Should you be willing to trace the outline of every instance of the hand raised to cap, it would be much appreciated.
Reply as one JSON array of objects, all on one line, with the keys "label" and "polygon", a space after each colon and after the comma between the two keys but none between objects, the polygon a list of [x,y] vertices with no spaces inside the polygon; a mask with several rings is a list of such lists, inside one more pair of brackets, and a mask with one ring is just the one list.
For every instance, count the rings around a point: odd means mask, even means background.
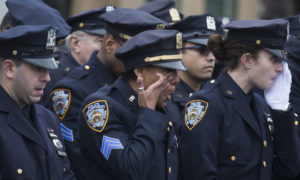
[{"label": "hand raised to cap", "polygon": [[143,78],[139,77],[136,79],[138,90],[138,103],[140,107],[146,107],[155,110],[158,100],[160,95],[164,90],[170,83],[173,77],[172,73],[167,73],[169,74],[164,75],[160,73],[156,73],[156,75],[158,78],[159,79],[152,84],[146,89],[144,89]]}]

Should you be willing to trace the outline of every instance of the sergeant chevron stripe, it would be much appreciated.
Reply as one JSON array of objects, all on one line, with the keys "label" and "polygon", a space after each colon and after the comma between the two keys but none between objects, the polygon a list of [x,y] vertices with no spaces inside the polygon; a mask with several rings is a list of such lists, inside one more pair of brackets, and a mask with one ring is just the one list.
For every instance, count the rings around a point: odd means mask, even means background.
[{"label": "sergeant chevron stripe", "polygon": [[103,154],[107,161],[110,155],[111,150],[114,149],[124,149],[124,148],[122,144],[119,139],[112,138],[107,136],[103,136],[102,144],[101,149],[101,153]]},{"label": "sergeant chevron stripe", "polygon": [[62,122],[60,125],[60,126],[62,134],[62,138],[69,141],[74,142],[73,133],[73,131],[65,126]]}]

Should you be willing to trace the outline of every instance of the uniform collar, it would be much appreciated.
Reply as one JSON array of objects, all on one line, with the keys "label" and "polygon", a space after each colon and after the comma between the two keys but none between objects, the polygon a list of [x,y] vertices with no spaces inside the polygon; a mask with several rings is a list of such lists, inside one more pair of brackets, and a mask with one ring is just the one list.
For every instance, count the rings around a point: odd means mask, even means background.
[{"label": "uniform collar", "polygon": [[80,66],[80,65],[74,58],[71,54],[70,52],[68,53],[67,54],[66,52],[65,57],[69,59],[70,65],[71,66]]},{"label": "uniform collar", "polygon": [[138,99],[137,94],[130,86],[127,82],[125,78],[121,75],[115,82],[114,84],[116,88],[117,88],[120,93],[122,97],[124,102],[129,106],[134,107],[138,106]]},{"label": "uniform collar", "polygon": [[13,109],[18,109],[22,110],[21,109],[18,105],[9,95],[0,84],[0,98],[2,103],[0,103],[0,110],[7,112],[9,112]]},{"label": "uniform collar", "polygon": [[176,86],[174,93],[172,95],[172,100],[175,102],[187,102],[188,98],[194,93],[194,90],[182,80],[180,79],[179,83]]}]

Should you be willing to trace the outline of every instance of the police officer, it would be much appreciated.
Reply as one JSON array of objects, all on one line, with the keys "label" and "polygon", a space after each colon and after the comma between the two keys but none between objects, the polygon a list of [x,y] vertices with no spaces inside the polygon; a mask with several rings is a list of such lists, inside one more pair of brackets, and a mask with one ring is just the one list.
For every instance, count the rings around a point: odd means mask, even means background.
[{"label": "police officer", "polygon": [[214,70],[215,58],[211,51],[209,51],[207,47],[207,43],[209,36],[217,32],[217,25],[215,17],[212,14],[206,13],[207,14],[190,16],[175,24],[170,27],[171,29],[175,29],[183,33],[183,46],[182,51],[183,57],[182,61],[187,68],[187,71],[178,71],[180,82],[176,86],[175,92],[171,96],[171,100],[167,104],[167,108],[172,120],[176,123],[175,124],[181,120],[181,113],[184,109],[185,104],[190,96],[201,88],[205,81],[211,78],[213,70]]},{"label": "police officer", "polygon": [[86,11],[74,16],[68,17],[65,21],[72,27],[71,34],[67,36],[65,43],[68,53],[61,53],[59,60],[59,69],[49,71],[51,80],[46,86],[45,90],[40,103],[44,106],[50,108],[51,106],[50,93],[54,85],[60,80],[75,67],[79,66],[87,62],[94,51],[100,49],[101,44],[103,37],[106,33],[105,31],[104,22],[98,17],[104,13],[109,12],[115,9],[114,6],[109,5],[102,8],[90,10]]},{"label": "police officer", "polygon": [[53,57],[53,50],[55,43],[55,30],[50,26],[36,26],[25,25],[14,27],[0,34],[0,60],[1,64],[0,77],[0,125],[1,129],[0,134],[0,144],[1,148],[0,155],[0,174],[1,179],[20,179],[49,180],[55,179],[59,180],[68,179],[75,179],[70,167],[69,162],[62,139],[61,132],[59,126],[59,121],[53,113],[36,103],[40,100],[43,90],[46,84],[50,79],[47,69],[56,69],[57,65]]},{"label": "police officer", "polygon": [[169,24],[173,24],[177,22],[181,21],[184,15],[175,8],[175,1],[173,0],[166,0],[162,1],[158,0],[155,0],[148,2],[137,9],[147,12],[152,15],[169,23]]},{"label": "police officer", "polygon": [[[195,93],[185,107],[184,119],[181,124],[180,141],[181,179],[216,179],[271,180],[272,172],[278,172],[291,176],[297,175],[300,165],[299,140],[297,133],[298,117],[295,117],[288,100],[291,82],[291,77],[283,51],[287,33],[287,21],[280,19],[274,20],[249,20],[233,21],[224,26],[229,30],[226,40],[222,40],[221,35],[212,35],[208,42],[208,46],[213,52],[216,58],[225,62],[227,70],[222,72],[216,81],[208,88]],[[255,86],[265,90],[265,99],[251,90]]]},{"label": "police officer", "polygon": [[88,165],[87,169],[88,179],[95,179],[100,176],[104,179],[142,180],[154,180],[177,179],[178,165],[178,156],[177,152],[176,139],[173,126],[168,116],[164,114],[162,110],[179,80],[175,70],[184,70],[186,69],[181,60],[182,56],[179,50],[182,46],[182,34],[174,30],[150,30],[140,33],[129,40],[116,52],[116,56],[123,61],[126,69],[125,74],[119,77],[114,84],[100,89],[88,97],[84,100],[81,112],[81,119],[79,122],[79,136],[80,146],[83,155]]},{"label": "police officer", "polygon": [[117,49],[121,47],[123,43],[137,33],[147,29],[163,28],[166,24],[164,21],[160,20],[145,12],[139,10],[133,9],[120,8],[113,11],[101,15],[101,19],[106,23],[106,34],[103,40],[100,51],[95,51],[88,62],[80,67],[76,68],[56,84],[51,94],[53,110],[62,122],[62,132],[67,148],[67,152],[70,157],[73,170],[77,174],[85,175],[80,171],[83,171],[83,164],[81,160],[80,150],[76,142],[79,115],[81,104],[84,98],[101,87],[113,83],[117,76],[124,71],[124,65],[120,60],[116,58],[114,54]]}]

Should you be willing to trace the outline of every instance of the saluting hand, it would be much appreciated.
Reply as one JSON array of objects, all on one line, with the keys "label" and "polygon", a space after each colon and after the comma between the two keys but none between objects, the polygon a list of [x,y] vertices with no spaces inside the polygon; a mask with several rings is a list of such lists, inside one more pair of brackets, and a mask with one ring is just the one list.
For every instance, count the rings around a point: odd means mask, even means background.
[{"label": "saluting hand", "polygon": [[146,89],[144,89],[143,78],[139,77],[137,78],[138,96],[138,103],[140,107],[146,107],[155,110],[158,100],[158,99],[160,95],[163,91],[170,83],[173,77],[172,73],[167,73],[169,74],[164,75],[160,73],[156,73],[156,75],[158,78],[158,80],[152,84]]}]

